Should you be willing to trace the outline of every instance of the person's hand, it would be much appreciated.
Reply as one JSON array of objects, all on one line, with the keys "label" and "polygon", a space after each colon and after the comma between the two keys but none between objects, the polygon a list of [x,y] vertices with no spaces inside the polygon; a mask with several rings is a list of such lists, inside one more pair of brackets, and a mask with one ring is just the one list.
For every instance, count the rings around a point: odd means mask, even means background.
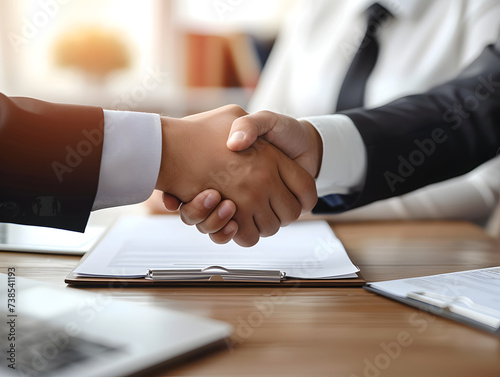
[{"label": "person's hand", "polygon": [[176,198],[166,193],[163,193],[163,201],[165,208],[169,211],[175,211],[179,209],[180,216],[183,222],[188,225],[195,225],[201,233],[208,234],[212,241],[219,244],[223,244],[229,242],[234,236],[238,230],[238,225],[236,221],[232,219],[236,211],[236,205],[230,199],[222,200],[220,193],[212,189],[204,191],[196,196],[192,201],[181,206],[181,202]]},{"label": "person's hand", "polygon": [[232,125],[227,143],[227,147],[233,151],[239,151],[244,150],[249,147],[256,141],[259,136],[263,138],[271,143],[309,172],[312,176],[316,178],[320,170],[323,151],[321,138],[319,134],[311,124],[304,120],[300,121],[294,118],[284,115],[268,111],[261,111],[253,114],[244,116],[235,120]]},{"label": "person's hand", "polygon": [[317,201],[314,179],[304,170],[264,140],[258,140],[249,148],[237,153],[230,151],[225,145],[232,122],[239,117],[248,114],[237,106],[225,106],[225,107],[181,119],[162,118],[163,146],[162,162],[156,188],[174,196],[185,203],[192,200],[198,192],[208,189],[215,189],[221,193],[222,197],[231,199],[236,206],[236,212],[233,218],[239,226],[234,241],[243,246],[251,246],[258,241],[260,235],[265,236],[274,235],[281,225],[286,225],[297,219],[302,210],[307,211],[311,210]]},{"label": "person's hand", "polygon": [[[228,148],[235,151],[244,150],[254,143],[259,136],[264,138],[276,146],[316,178],[320,168],[322,153],[322,141],[320,136],[313,126],[307,122],[298,120],[284,115],[266,111],[262,111],[254,114],[242,116],[233,122],[227,144]],[[213,241],[217,243],[226,243],[230,241],[234,224],[228,216],[221,218],[218,211],[213,211],[217,202],[210,209],[202,204],[208,193],[202,191],[192,202],[184,203],[179,210],[184,222],[190,225],[196,225],[201,233],[208,233]],[[171,211],[178,209],[181,201],[167,194],[164,194],[164,206]],[[229,205],[231,201],[226,201],[225,205]]]}]

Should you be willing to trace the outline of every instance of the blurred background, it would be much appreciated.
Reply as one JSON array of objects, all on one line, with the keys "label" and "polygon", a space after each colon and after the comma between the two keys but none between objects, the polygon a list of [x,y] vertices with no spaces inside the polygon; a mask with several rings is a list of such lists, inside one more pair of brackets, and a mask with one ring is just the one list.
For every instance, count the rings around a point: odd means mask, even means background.
[{"label": "blurred background", "polygon": [[181,116],[209,109],[229,103],[235,103],[245,106],[252,93],[280,26],[295,4],[293,0],[35,0],[1,0],[0,5],[0,92],[12,96],[26,96],[56,102],[96,105],[109,109],[132,110],[163,113],[172,116]]}]

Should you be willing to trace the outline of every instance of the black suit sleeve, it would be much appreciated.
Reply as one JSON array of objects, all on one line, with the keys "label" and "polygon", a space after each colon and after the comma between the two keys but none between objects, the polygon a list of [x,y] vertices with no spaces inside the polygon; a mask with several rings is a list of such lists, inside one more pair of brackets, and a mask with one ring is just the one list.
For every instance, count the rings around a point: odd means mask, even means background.
[{"label": "black suit sleeve", "polygon": [[12,98],[0,94],[0,222],[8,222],[31,225],[37,225],[84,231],[96,195],[101,161],[103,135],[103,112],[101,108],[50,103],[28,98]]},{"label": "black suit sleeve", "polygon": [[479,57],[457,77],[422,94],[405,97],[378,108],[368,110],[360,108],[342,112],[351,118],[359,131],[365,144],[367,152],[367,173],[364,187],[359,194],[346,196],[328,196],[320,200],[314,212],[337,212],[365,205],[378,200],[401,195],[427,185],[454,177],[468,172],[482,163],[496,156],[500,146],[500,39],[495,46],[488,46]]}]

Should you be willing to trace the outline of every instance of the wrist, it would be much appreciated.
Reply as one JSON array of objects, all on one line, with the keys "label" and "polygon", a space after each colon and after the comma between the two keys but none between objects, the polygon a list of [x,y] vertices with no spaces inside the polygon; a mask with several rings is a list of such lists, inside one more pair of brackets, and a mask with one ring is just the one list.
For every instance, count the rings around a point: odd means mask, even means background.
[{"label": "wrist", "polygon": [[182,159],[179,155],[179,133],[180,129],[179,124],[180,120],[178,119],[161,116],[161,133],[162,137],[161,160],[159,173],[155,188],[164,192],[168,192],[175,183],[175,177],[179,177],[179,173],[178,162]]}]

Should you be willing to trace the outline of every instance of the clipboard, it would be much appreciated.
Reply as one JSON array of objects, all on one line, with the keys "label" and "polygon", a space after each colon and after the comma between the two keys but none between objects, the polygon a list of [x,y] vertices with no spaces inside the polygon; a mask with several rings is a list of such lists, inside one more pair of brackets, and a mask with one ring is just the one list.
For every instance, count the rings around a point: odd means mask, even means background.
[{"label": "clipboard", "polygon": [[[233,271],[225,269],[231,275],[229,279],[225,279],[223,275],[216,271],[188,270],[183,271],[182,276],[179,278],[181,271],[149,270],[146,278],[99,277],[77,275],[72,271],[65,279],[65,283],[72,286],[83,287],[171,287],[180,286],[203,287],[268,287],[273,286],[299,288],[300,287],[308,288],[335,287],[362,287],[366,282],[360,273],[356,273],[357,277],[353,278],[323,279],[306,279],[290,278],[280,271],[243,270],[250,275],[240,279],[241,275],[234,275]],[[167,274],[172,272],[175,276],[161,278],[153,278],[154,274]],[[221,269],[223,269],[219,266],[212,266]]]},{"label": "clipboard", "polygon": [[474,316],[458,314],[450,310],[449,304],[445,302],[444,305],[440,305],[429,300],[430,301],[424,300],[420,296],[425,296],[425,292],[411,292],[414,294],[408,294],[405,298],[373,287],[368,283],[362,288],[374,293],[385,297],[394,301],[402,303],[424,311],[455,321],[492,334],[500,337],[500,326],[497,327],[488,325]]},{"label": "clipboard", "polygon": [[365,281],[359,273],[357,278],[339,279],[306,279],[286,278],[278,283],[225,281],[208,281],[204,282],[184,281],[157,281],[141,278],[109,278],[77,276],[71,272],[65,279],[65,283],[71,286],[91,288],[96,287],[115,287],[119,288],[128,287],[272,287],[311,288],[360,287],[364,285]]},{"label": "clipboard", "polygon": [[[365,283],[364,278],[359,274],[359,270],[349,259],[342,245],[325,222],[310,222],[290,225],[272,240],[268,239],[262,240],[256,248],[246,249],[234,249],[235,245],[215,245],[194,229],[190,229],[172,217],[126,217],[116,224],[93,250],[87,253],[71,273],[66,277],[65,282],[70,285],[91,287],[120,285],[121,286],[163,287],[174,286],[234,286],[245,287],[268,286],[299,287],[362,287]],[[297,271],[306,267],[310,270],[309,262],[314,262],[315,268],[323,268],[322,274],[296,275]],[[290,256],[294,255],[302,257],[304,252],[303,266]],[[342,267],[338,270],[331,269],[332,262]],[[240,253],[237,258],[226,258],[232,253]],[[318,263],[328,257],[329,265]],[[311,235],[309,239],[299,238],[305,233]],[[183,258],[182,251],[191,256]],[[140,257],[143,252],[147,254],[146,258]],[[191,263],[192,258],[198,258],[195,263]],[[280,243],[279,235],[284,242]],[[312,261],[313,256],[319,259]],[[279,247],[269,246],[279,244]]]}]

